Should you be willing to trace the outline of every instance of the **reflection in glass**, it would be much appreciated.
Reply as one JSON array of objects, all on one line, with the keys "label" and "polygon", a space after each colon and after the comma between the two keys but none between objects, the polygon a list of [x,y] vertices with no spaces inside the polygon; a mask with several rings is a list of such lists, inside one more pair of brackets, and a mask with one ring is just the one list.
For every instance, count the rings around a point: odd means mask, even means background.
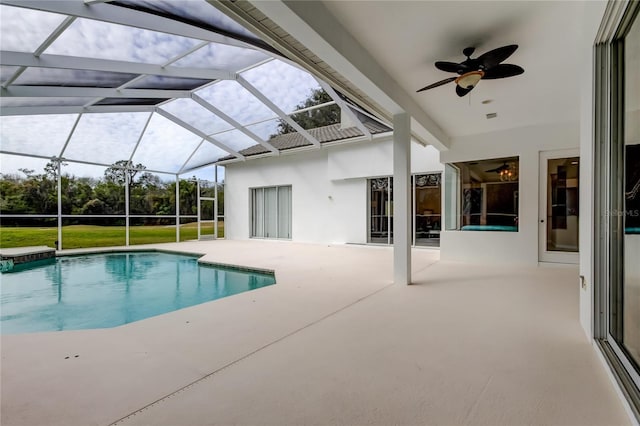
[{"label": "reflection in glass", "polygon": [[12,84],[19,85],[52,86],[79,87],[90,87],[111,88],[120,86],[126,82],[136,77],[136,74],[132,74],[117,72],[83,70],[46,68],[36,67],[28,67]]},{"label": "reflection in glass", "polygon": [[640,372],[640,262],[638,262],[640,250],[640,72],[640,18],[636,17],[635,21],[625,39],[624,106],[625,177],[624,182],[624,267],[622,295],[623,299],[622,314],[622,344],[636,365],[636,369]]},{"label": "reflection in glass", "polygon": [[392,229],[393,217],[392,190],[393,182],[393,178],[389,177],[368,179],[369,195],[369,226],[368,243],[391,244],[393,240],[393,233]]},{"label": "reflection in glass", "polygon": [[547,244],[547,251],[579,252],[578,241],[578,231],[579,182],[579,157],[548,159],[547,194],[547,216],[546,220]]},{"label": "reflection in glass", "polygon": [[495,159],[469,162],[453,163],[459,171],[460,181],[460,222],[461,230],[474,231],[505,231],[518,232],[518,225],[519,161],[517,157]]},{"label": "reflection in glass", "polygon": [[41,106],[81,106],[86,104],[94,98],[86,97],[45,97],[41,98],[31,97],[2,97],[0,100],[0,107],[18,107]]},{"label": "reflection in glass", "polygon": [[415,245],[426,246],[439,246],[439,242],[441,227],[441,173],[414,175],[415,219]]},{"label": "reflection in glass", "polygon": [[160,89],[183,90],[191,90],[204,85],[212,81],[212,80],[189,78],[175,77],[171,77],[155,75],[150,75],[132,84],[128,85],[128,88],[135,89]]},{"label": "reflection in glass", "polygon": [[215,31],[221,31],[229,33],[233,35],[259,40],[256,36],[239,24],[205,1],[181,0],[119,0],[111,3],[113,4],[145,11],[174,19],[178,21],[182,21],[199,26],[208,27]]}]

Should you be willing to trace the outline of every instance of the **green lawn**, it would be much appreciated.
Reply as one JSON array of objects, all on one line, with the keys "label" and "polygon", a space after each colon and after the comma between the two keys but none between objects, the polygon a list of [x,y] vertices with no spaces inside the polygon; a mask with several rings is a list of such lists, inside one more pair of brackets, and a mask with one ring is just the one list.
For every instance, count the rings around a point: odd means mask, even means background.
[{"label": "green lawn", "polygon": [[[63,227],[62,232],[63,249],[115,246],[125,245],[125,226],[72,225]],[[53,227],[0,227],[0,248],[6,248],[45,245],[54,247],[57,239],[57,228]],[[169,242],[175,242],[176,232],[174,226],[130,226],[130,245]],[[180,232],[180,241],[197,239],[197,222],[181,225]],[[209,223],[202,226],[202,235],[213,234],[213,225]],[[224,222],[218,222],[218,238],[224,237]]]}]

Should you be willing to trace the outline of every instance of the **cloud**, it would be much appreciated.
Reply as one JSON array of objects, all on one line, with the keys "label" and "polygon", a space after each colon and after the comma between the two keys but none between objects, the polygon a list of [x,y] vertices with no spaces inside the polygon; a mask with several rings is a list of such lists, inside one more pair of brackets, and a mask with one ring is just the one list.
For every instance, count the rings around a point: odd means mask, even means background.
[{"label": "cloud", "polygon": [[161,108],[181,119],[207,134],[228,130],[234,127],[226,122],[192,100],[183,98],[166,103]]},{"label": "cloud", "polygon": [[193,39],[131,27],[79,18],[44,52],[50,54],[54,54],[75,56],[79,54],[86,57],[159,64],[166,62],[197,45],[202,41]]},{"label": "cloud", "polygon": [[201,138],[158,114],[154,114],[135,154],[133,158],[134,163],[140,163],[151,169],[176,173],[195,149],[201,140]]},{"label": "cloud", "polygon": [[259,51],[251,49],[213,43],[211,43],[176,62],[171,66],[184,67],[205,68],[236,72],[267,59],[269,56]]},{"label": "cloud", "polygon": [[2,117],[0,123],[0,138],[2,150],[6,151],[49,156],[58,156],[71,131],[77,115],[71,115],[16,116]]},{"label": "cloud", "polygon": [[128,160],[140,136],[149,113],[110,113],[106,114],[84,114],[81,119],[62,157],[73,159],[111,164],[120,160]]},{"label": "cloud", "polygon": [[255,35],[228,17],[204,0],[125,0],[124,3],[132,4],[139,8],[145,8],[157,11],[165,14],[174,15],[191,21],[204,23],[219,29],[223,29],[232,33],[252,38],[257,38]]},{"label": "cloud", "polygon": [[[160,64],[168,61],[197,45],[199,40],[108,23],[78,18],[44,53]],[[64,158],[108,163],[130,158],[149,113],[84,114],[65,152]],[[3,150],[51,156],[59,155],[77,116],[73,114],[20,117],[3,117],[1,141]],[[133,159],[152,169],[177,172],[202,139],[155,113]],[[243,76],[284,111],[291,112],[319,85],[310,74],[278,60],[274,60],[244,72]],[[267,119],[271,121],[251,126],[251,130],[266,140],[277,129],[277,115],[235,81],[220,81],[196,92],[235,120],[244,125]],[[35,50],[62,21],[64,16],[8,6],[0,6],[2,33],[0,40],[3,49],[29,51]],[[237,151],[257,143],[224,121],[190,99],[177,99],[161,107],[208,134],[226,131],[213,136]],[[237,72],[269,57],[257,50],[212,43],[177,61],[176,66],[215,68]],[[122,73],[100,73],[72,70],[54,70],[34,68],[27,70],[18,82],[60,85],[115,86],[129,80],[134,75]],[[242,32],[235,23],[204,1],[194,2],[145,1],[146,7],[157,8],[237,32]],[[83,105],[94,98],[2,98],[0,106]],[[228,154],[206,141],[191,160],[189,167],[213,161]],[[102,176],[105,168],[70,164],[68,170],[91,176]],[[3,76],[10,75],[13,70],[3,66]],[[4,162],[15,171],[15,159]]]},{"label": "cloud", "polygon": [[276,117],[276,113],[271,110],[235,81],[220,81],[196,92],[200,96],[229,116],[241,124],[247,124],[264,119],[272,118]]},{"label": "cloud", "polygon": [[[210,143],[206,141],[198,148],[198,150],[189,161],[186,165],[185,169],[196,167],[213,162],[228,155],[228,153]],[[206,178],[211,180],[211,177]]]},{"label": "cloud", "polygon": [[31,157],[20,156],[16,155],[0,154],[0,173],[4,174],[15,175],[23,178],[26,176],[18,170],[22,168],[33,170],[37,174],[42,174],[45,166],[49,160],[40,159]]},{"label": "cloud", "polygon": [[6,50],[26,52],[34,52],[42,43],[64,19],[64,15],[50,13],[3,5],[0,5],[0,22],[2,29],[2,37],[0,37],[0,45],[2,50]]},{"label": "cloud", "polygon": [[276,59],[257,67],[242,73],[243,77],[259,90],[287,114],[295,110],[297,105],[306,100],[313,90],[320,87],[316,80],[308,73]]}]

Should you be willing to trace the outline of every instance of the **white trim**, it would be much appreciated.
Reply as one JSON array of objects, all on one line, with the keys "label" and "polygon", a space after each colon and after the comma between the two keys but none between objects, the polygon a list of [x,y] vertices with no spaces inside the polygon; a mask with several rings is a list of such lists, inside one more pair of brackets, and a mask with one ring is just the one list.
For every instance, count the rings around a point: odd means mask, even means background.
[{"label": "white trim", "polygon": [[280,151],[251,131],[247,129],[241,124],[207,101],[198,95],[194,93],[191,98],[197,103],[203,107],[240,131],[270,151],[275,154],[279,154]]},{"label": "white trim", "polygon": [[216,80],[235,80],[236,74],[232,72],[207,68],[197,68],[166,66],[136,62],[92,58],[61,55],[43,54],[38,57],[34,54],[21,52],[2,50],[0,54],[0,63],[4,65],[62,69],[113,72],[133,74],[157,75],[167,77]]},{"label": "white trim", "polygon": [[144,135],[153,116],[153,112],[152,111],[149,115],[147,120],[139,136],[135,146],[131,153],[131,154],[128,160],[129,163],[132,163],[132,160],[137,150]]},{"label": "white trim", "polygon": [[184,37],[209,41],[232,46],[262,51],[266,51],[258,47],[231,37],[226,36],[188,24],[133,9],[113,5],[103,2],[88,6],[81,0],[51,1],[25,0],[3,0],[3,4],[19,7],[79,17],[153,31],[172,34]]},{"label": "white trim", "polygon": [[390,115],[407,112],[411,118],[411,126],[415,131],[417,139],[421,139],[433,145],[440,151],[447,150],[451,139],[442,129],[423,109],[381,66],[338,21],[321,2],[258,1],[251,4],[296,40],[318,56],[324,62],[359,89],[368,95]]},{"label": "white trim", "polygon": [[240,159],[246,159],[243,155],[235,151],[224,144],[209,136],[200,130],[191,125],[172,114],[159,108],[156,108],[156,112],[166,118],[172,121],[176,124],[180,126],[202,138],[206,140],[212,144],[234,156]]},{"label": "white trim", "polygon": [[152,112],[156,110],[156,105],[93,105],[91,106],[38,106],[16,107],[6,107],[4,106],[0,108],[0,116],[13,116],[36,115],[69,114],[98,113],[147,112]]},{"label": "white trim", "polygon": [[562,149],[564,150],[539,151],[539,163],[538,172],[539,176],[538,199],[538,262],[579,264],[579,252],[547,251],[547,222],[549,219],[547,216],[548,204],[547,206],[548,196],[547,190],[548,186],[548,160],[572,157],[576,157],[580,158],[580,153],[579,149]]},{"label": "white trim", "polygon": [[640,426],[640,423],[634,414],[629,401],[627,399],[618,381],[615,377],[606,359],[604,354],[600,348],[598,343],[596,340],[592,340],[592,347],[595,352],[598,359],[602,364],[604,370],[613,387],[615,392],[619,399],[630,421],[633,426]]},{"label": "white trim", "polygon": [[325,91],[340,107],[342,114],[346,114],[354,123],[357,128],[370,140],[372,137],[371,133],[358,118],[354,112],[347,106],[347,104],[336,92],[329,84],[319,79],[315,79]]},{"label": "white trim", "polygon": [[41,98],[54,97],[58,98],[71,97],[92,97],[115,98],[187,98],[191,97],[191,91],[187,90],[144,89],[118,89],[114,88],[80,87],[48,86],[23,86],[13,85],[6,88],[1,89],[0,96],[5,97],[30,97]]},{"label": "white trim", "polygon": [[[67,16],[63,21],[45,40],[33,53],[33,56],[38,57],[54,42],[75,20],[75,17]],[[4,59],[2,56],[0,59]]]},{"label": "white trim", "polygon": [[269,99],[240,75],[239,74],[236,81],[252,94],[265,105],[277,114],[279,118],[285,121],[314,146],[320,149],[321,145],[320,142],[304,129]]},{"label": "white trim", "polygon": [[189,156],[183,164],[178,171],[177,175],[181,174],[184,169],[189,162],[198,150],[201,147],[205,140],[203,138]]}]

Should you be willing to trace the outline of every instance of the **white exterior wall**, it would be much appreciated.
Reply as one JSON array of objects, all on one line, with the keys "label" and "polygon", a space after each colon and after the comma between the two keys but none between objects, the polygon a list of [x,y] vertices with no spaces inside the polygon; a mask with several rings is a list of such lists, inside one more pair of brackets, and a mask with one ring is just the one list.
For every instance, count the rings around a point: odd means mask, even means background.
[{"label": "white exterior wall", "polygon": [[441,153],[441,160],[446,163],[479,160],[515,156],[519,156],[519,232],[469,231],[441,231],[441,259],[445,260],[504,265],[538,263],[538,234],[539,220],[538,216],[539,196],[539,152],[580,147],[580,127],[578,122],[518,128],[485,134],[461,137],[452,139],[450,150]]},{"label": "white exterior wall", "polygon": [[[249,200],[250,188],[278,185],[292,185],[292,240],[302,242],[327,243],[367,243],[367,178],[392,175],[392,143],[390,139],[379,140],[333,146],[319,150],[230,164],[226,165],[225,190],[225,236],[230,239],[250,239],[250,205]],[[433,172],[443,171],[443,167],[439,162],[437,149],[412,143],[412,173]]]}]

